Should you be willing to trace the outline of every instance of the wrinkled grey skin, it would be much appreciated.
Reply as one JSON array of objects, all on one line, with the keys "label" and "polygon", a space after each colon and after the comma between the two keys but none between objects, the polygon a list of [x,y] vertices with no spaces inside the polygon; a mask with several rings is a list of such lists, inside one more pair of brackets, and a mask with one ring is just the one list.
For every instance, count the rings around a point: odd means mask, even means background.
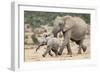
[{"label": "wrinkled grey skin", "polygon": [[77,42],[75,43],[79,45],[78,55],[79,54],[81,54],[81,49],[82,49],[84,53],[86,51],[86,47],[87,46],[83,45],[83,41],[86,33],[87,27],[87,23],[86,25],[85,21],[78,17],[67,16],[59,17],[57,16],[54,21],[54,27],[52,33],[53,31],[54,37],[57,37],[57,34],[61,31],[62,31],[64,36],[64,40],[61,47],[60,48],[59,52],[57,53],[60,55],[61,55],[65,46],[67,46],[68,54],[71,55],[72,55],[72,51],[71,50],[69,41],[71,40],[75,42]]},{"label": "wrinkled grey skin", "polygon": [[57,57],[58,53],[58,50],[60,46],[60,42],[57,38],[53,37],[49,37],[45,36],[47,37],[42,38],[42,40],[36,50],[37,51],[40,47],[41,46],[47,45],[47,48],[45,52],[42,56],[45,57],[47,54],[48,52],[50,56],[52,56],[54,55],[50,52],[53,51]]}]

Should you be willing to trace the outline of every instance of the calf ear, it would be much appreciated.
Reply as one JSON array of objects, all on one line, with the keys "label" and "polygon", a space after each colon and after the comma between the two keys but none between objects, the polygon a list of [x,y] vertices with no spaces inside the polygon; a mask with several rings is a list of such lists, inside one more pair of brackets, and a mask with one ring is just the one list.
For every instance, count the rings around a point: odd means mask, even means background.
[{"label": "calf ear", "polygon": [[63,21],[64,19],[64,23],[63,32],[67,31],[71,29],[75,23],[72,19],[72,17],[68,16],[64,16]]}]

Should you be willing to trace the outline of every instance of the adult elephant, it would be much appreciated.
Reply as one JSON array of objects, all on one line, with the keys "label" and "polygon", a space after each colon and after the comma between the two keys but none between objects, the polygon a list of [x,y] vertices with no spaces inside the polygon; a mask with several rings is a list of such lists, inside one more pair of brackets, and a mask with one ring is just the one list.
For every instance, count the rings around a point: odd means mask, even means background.
[{"label": "adult elephant", "polygon": [[63,16],[61,17],[57,16],[54,21],[53,23],[54,25],[53,31],[52,31],[54,35],[54,37],[57,37],[57,35],[61,30],[63,32],[64,40],[61,47],[60,48],[59,52],[57,53],[60,55],[61,55],[65,46],[67,46],[68,54],[72,56],[72,52],[70,46],[70,42],[69,41],[71,40],[76,42],[79,46],[78,54],[81,54],[81,50],[82,48],[83,52],[85,52],[87,48],[84,44],[83,46],[83,41],[86,33],[87,27],[87,25],[85,21],[79,17],[74,17],[67,15],[68,16]]}]

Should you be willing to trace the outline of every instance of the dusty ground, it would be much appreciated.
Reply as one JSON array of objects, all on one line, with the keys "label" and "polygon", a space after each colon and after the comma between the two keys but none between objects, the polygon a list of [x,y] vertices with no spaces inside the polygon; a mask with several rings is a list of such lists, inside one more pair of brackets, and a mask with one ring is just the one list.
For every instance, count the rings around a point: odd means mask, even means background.
[{"label": "dusty ground", "polygon": [[[68,54],[67,56],[67,48],[65,48],[62,55],[57,57],[55,55],[52,57],[47,54],[46,57],[42,57],[42,55],[45,51],[46,50],[46,46],[42,46],[37,52],[35,51],[37,46],[36,46],[33,48],[29,49],[25,49],[25,58],[24,56],[25,62],[39,61],[50,61],[54,60],[52,61],[59,60],[69,60],[82,59],[89,59],[90,57],[90,36],[89,35],[87,36],[86,37],[84,41],[84,43],[87,47],[87,51],[85,53],[81,52],[83,53],[79,55],[77,54],[78,50],[78,46],[73,42],[71,42],[71,47],[73,54],[73,55],[71,58]],[[52,51],[52,53],[53,53],[53,52]]]}]

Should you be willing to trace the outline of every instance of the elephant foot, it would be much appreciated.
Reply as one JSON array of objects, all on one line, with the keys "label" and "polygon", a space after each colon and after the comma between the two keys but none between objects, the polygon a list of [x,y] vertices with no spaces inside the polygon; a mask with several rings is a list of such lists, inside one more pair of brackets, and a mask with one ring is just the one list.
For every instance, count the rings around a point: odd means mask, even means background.
[{"label": "elephant foot", "polygon": [[58,52],[58,55],[62,55],[62,53]]},{"label": "elephant foot", "polygon": [[49,55],[52,56],[54,55]]},{"label": "elephant foot", "polygon": [[50,56],[54,56],[53,55],[50,51],[49,54]]},{"label": "elephant foot", "polygon": [[45,57],[44,53],[42,56]]},{"label": "elephant foot", "polygon": [[83,48],[83,52],[86,52],[87,48],[85,45]]},{"label": "elephant foot", "polygon": [[55,54],[55,56],[58,56],[58,54]]},{"label": "elephant foot", "polygon": [[66,54],[71,56],[69,57],[72,57],[72,53],[68,53]]},{"label": "elephant foot", "polygon": [[55,56],[58,57],[58,55]]},{"label": "elephant foot", "polygon": [[72,55],[69,56],[72,57]]},{"label": "elephant foot", "polygon": [[48,54],[52,57],[54,55],[50,54]]}]

